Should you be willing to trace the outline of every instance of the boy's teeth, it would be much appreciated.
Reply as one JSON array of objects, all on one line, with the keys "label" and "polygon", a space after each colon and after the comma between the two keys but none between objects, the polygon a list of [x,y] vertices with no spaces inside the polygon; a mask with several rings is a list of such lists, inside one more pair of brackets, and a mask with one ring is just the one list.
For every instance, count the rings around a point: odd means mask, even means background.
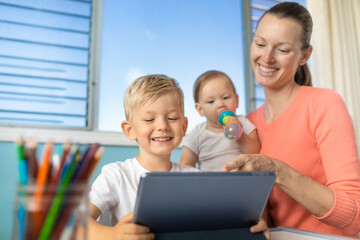
[{"label": "boy's teeth", "polygon": [[167,138],[154,138],[155,141],[167,141],[171,139],[170,137],[165,137]]},{"label": "boy's teeth", "polygon": [[275,69],[267,68],[260,65],[260,69],[264,72],[269,73],[275,72],[277,70]]}]

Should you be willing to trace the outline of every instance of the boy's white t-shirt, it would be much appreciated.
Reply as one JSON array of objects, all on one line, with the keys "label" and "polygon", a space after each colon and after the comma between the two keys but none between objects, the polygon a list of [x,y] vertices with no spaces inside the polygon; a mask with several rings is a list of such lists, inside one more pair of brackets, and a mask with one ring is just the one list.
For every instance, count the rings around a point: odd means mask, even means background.
[{"label": "boy's white t-shirt", "polygon": [[[242,153],[236,141],[226,138],[223,133],[217,133],[210,131],[206,129],[206,122],[202,122],[204,123],[199,124],[184,138],[183,145],[187,147],[195,153],[198,157],[199,168],[204,171],[221,171],[223,166],[228,162],[236,158]],[[245,116],[239,115],[241,116],[237,116],[243,127],[243,133],[249,134],[256,128]]]},{"label": "boy's white t-shirt", "polygon": [[[111,224],[114,225],[125,215],[133,211],[136,199],[139,181],[142,174],[149,171],[144,168],[134,157],[123,162],[116,162],[105,165],[102,169],[101,173],[92,184],[89,196],[90,202],[96,206],[103,214],[107,209],[110,212]],[[172,162],[172,168],[169,172],[198,172],[199,170],[195,168],[187,167]]]}]

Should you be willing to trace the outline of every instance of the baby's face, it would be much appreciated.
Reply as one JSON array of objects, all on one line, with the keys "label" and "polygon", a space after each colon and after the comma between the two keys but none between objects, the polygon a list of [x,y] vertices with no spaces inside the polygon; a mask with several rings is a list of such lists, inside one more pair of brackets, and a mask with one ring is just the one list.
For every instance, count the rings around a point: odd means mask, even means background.
[{"label": "baby's face", "polygon": [[185,134],[187,126],[187,118],[185,118],[179,100],[177,96],[170,94],[165,94],[154,101],[141,106],[136,107],[133,109],[131,123],[132,128],[141,150],[142,154],[161,155],[168,155],[180,144]]},{"label": "baby's face", "polygon": [[233,89],[231,87],[230,83],[223,77],[218,77],[205,82],[200,91],[199,98],[199,102],[196,107],[201,116],[205,116],[208,122],[220,126],[217,119],[220,112],[226,108],[230,110],[235,113],[238,106],[238,95],[234,93]]}]

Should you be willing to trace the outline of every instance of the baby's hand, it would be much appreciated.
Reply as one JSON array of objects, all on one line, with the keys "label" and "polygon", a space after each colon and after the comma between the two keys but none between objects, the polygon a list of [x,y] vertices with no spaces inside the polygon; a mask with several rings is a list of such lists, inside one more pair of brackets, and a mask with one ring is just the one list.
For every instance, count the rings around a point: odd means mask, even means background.
[{"label": "baby's hand", "polygon": [[227,123],[234,122],[235,122],[239,124],[242,129],[243,127],[241,123],[238,119],[238,118],[234,116],[230,116]]},{"label": "baby's hand", "polygon": [[114,239],[118,239],[120,240],[125,239],[129,239],[129,240],[133,239],[142,240],[151,240],[155,237],[153,233],[150,233],[150,231],[148,227],[139,225],[131,222],[132,218],[133,218],[134,214],[132,211],[130,214],[126,215],[120,219],[120,221],[113,227],[114,231]]}]

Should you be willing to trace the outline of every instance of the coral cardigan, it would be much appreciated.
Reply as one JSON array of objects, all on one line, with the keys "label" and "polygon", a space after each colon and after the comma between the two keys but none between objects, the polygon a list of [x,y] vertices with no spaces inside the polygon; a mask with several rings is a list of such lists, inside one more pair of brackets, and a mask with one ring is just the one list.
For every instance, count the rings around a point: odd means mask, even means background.
[{"label": "coral cardigan", "polygon": [[324,185],[328,186],[334,193],[334,203],[330,211],[322,217],[316,217],[275,185],[269,199],[270,211],[275,226],[286,226],[304,230],[353,237],[358,237],[360,225],[360,169],[353,124],[352,120],[340,95],[331,90],[303,86],[289,107],[273,122],[266,124],[264,120],[264,105],[249,114],[248,118],[256,125],[262,147],[260,153],[284,162],[301,173]]}]

